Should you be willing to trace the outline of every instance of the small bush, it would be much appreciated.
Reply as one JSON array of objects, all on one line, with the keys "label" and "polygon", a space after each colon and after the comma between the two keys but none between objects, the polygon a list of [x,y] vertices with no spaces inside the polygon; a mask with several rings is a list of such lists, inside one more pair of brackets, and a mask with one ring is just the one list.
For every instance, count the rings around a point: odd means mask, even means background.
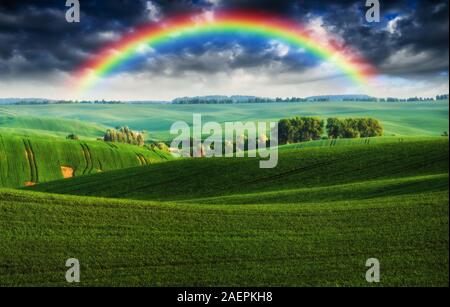
[{"label": "small bush", "polygon": [[71,140],[79,140],[79,137],[77,135],[73,134],[69,134],[66,138],[66,139]]}]

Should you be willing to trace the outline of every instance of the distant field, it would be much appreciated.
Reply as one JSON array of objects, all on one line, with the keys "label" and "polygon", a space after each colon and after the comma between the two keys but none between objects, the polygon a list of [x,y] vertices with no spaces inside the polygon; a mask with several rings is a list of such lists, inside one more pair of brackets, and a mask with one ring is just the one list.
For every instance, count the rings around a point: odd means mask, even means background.
[{"label": "distant field", "polygon": [[[171,125],[176,121],[181,120],[191,123],[193,113],[201,113],[205,121],[215,121],[219,122],[256,120],[263,121],[277,121],[282,118],[298,116],[318,116],[324,119],[331,116],[340,117],[347,117],[370,116],[379,119],[385,128],[385,135],[424,136],[438,136],[448,129],[449,104],[447,100],[437,102],[378,103],[366,102],[318,102],[267,104],[210,105],[49,105],[27,106],[0,106],[0,119],[2,114],[20,116],[39,116],[79,120],[94,124],[111,127],[127,125],[136,130],[145,130],[150,132],[150,138],[166,140],[170,139],[169,130]],[[100,136],[95,131],[90,131],[89,135],[93,137]]]},{"label": "distant field", "polygon": [[60,179],[64,177],[63,167],[68,171],[73,171],[72,175],[77,176],[148,164],[155,163],[171,159],[170,155],[157,150],[153,151],[135,146],[120,144],[113,144],[97,141],[74,141],[62,139],[38,137],[22,137],[2,134],[0,130],[0,187],[16,187]]},{"label": "distant field", "polygon": [[[220,159],[188,159],[46,183],[22,190],[0,190],[0,259],[4,259],[0,269],[0,285],[67,285],[64,280],[64,260],[73,256],[81,261],[81,285],[144,286],[371,286],[365,280],[365,260],[374,257],[381,261],[381,286],[448,286],[448,204],[448,138],[410,139],[400,142],[386,142],[345,146],[329,146],[285,149],[281,151],[279,168],[271,170],[260,170],[255,159],[228,158]],[[30,189],[77,195],[38,194]],[[116,198],[93,198],[78,195],[88,195]]]}]

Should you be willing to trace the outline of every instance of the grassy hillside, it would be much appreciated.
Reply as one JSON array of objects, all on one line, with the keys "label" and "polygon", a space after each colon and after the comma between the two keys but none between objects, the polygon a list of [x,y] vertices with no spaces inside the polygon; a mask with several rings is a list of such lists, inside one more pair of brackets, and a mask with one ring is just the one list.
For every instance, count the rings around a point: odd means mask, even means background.
[{"label": "grassy hillside", "polygon": [[91,123],[54,117],[47,117],[6,115],[0,111],[0,132],[19,134],[25,136],[53,136],[66,137],[69,133],[74,133],[80,136],[95,138],[103,135],[107,128],[100,124]]},{"label": "grassy hillside", "polygon": [[54,138],[32,137],[23,137],[0,134],[0,187],[16,187],[65,178],[64,173],[68,176],[77,176],[114,170],[115,169],[132,167],[164,161],[172,157],[168,154],[158,151],[151,151],[140,147],[122,144],[113,144],[96,141],[73,141]]},{"label": "grassy hillside", "polygon": [[[341,286],[448,286],[448,191],[419,193],[346,201],[297,204],[251,205],[183,205],[44,194],[25,191],[0,190],[0,285],[69,286],[64,279],[66,259],[74,257],[81,261],[81,286]],[[381,283],[376,285],[365,282],[365,261],[373,256],[381,262]]]},{"label": "grassy hillside", "polygon": [[[187,159],[45,183],[27,189],[76,194],[72,195],[48,194],[27,190],[0,190],[0,285],[69,285],[64,281],[65,259],[76,257],[81,263],[81,286],[371,286],[365,280],[365,260],[375,257],[381,262],[381,283],[375,286],[448,286],[448,204],[448,138],[432,139],[411,139],[401,142],[385,142],[347,146],[293,148],[280,151],[279,167],[272,170],[260,170],[256,159]],[[83,194],[118,198],[102,198],[79,196]],[[146,200],[116,199],[126,197]]]},{"label": "grassy hillside", "polygon": [[39,116],[80,120],[112,127],[127,125],[136,130],[145,130],[151,132],[151,137],[167,140],[170,138],[169,132],[170,126],[176,121],[181,120],[191,123],[193,113],[201,113],[205,121],[247,121],[251,120],[266,121],[277,121],[282,118],[289,118],[293,116],[317,116],[322,118],[333,117],[354,117],[369,116],[379,119],[384,126],[386,135],[406,135],[415,136],[419,135],[438,136],[448,129],[449,101],[438,101],[436,102],[378,103],[366,102],[314,102],[267,104],[206,105],[51,105],[29,106],[0,106],[0,114],[12,113],[22,116]]},{"label": "grassy hillside", "polygon": [[[56,193],[153,200],[198,201],[225,203],[265,203],[340,200],[358,198],[371,198],[379,195],[402,194],[418,191],[442,191],[448,189],[448,138],[415,139],[411,138],[400,142],[389,142],[367,145],[295,148],[280,151],[278,166],[273,169],[260,169],[257,159],[240,158],[188,159],[174,161],[167,163],[86,176],[69,180],[51,182],[33,187],[36,190]],[[219,196],[230,196],[231,199],[213,200]]]}]

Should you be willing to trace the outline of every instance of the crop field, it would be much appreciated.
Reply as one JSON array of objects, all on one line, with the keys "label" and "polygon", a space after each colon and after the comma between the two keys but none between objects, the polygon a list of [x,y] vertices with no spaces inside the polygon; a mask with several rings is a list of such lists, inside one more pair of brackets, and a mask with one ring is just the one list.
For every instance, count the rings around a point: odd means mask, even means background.
[{"label": "crop field", "polygon": [[[366,259],[380,259],[382,279],[376,286],[448,286],[448,251],[449,243],[448,220],[448,164],[449,158],[448,137],[439,136],[448,129],[448,102],[383,105],[367,103],[317,103],[273,105],[203,105],[199,106],[133,105],[79,105],[1,106],[0,114],[0,286],[71,286],[64,278],[66,258],[78,258],[81,264],[81,286],[374,286],[365,281]],[[191,121],[193,111],[204,115],[203,121],[253,120],[268,121],[300,115],[352,117],[371,116],[379,118],[385,128],[385,137],[323,140],[280,146],[277,168],[260,170],[258,158],[175,159],[168,153],[137,146],[96,141],[110,127],[126,125],[135,130],[145,130],[150,137],[166,139],[169,127],[176,120]],[[64,139],[70,132],[79,135],[80,141]]]},{"label": "crop field", "polygon": [[45,182],[64,178],[64,169],[70,172],[69,177],[108,171],[116,169],[149,164],[169,160],[171,156],[158,150],[151,150],[123,144],[111,144],[95,141],[75,141],[60,139],[36,137],[27,138],[0,134],[0,187],[17,187]]},{"label": "crop field", "polygon": [[[449,104],[447,99],[446,101],[424,102],[387,103],[377,102],[313,102],[291,103],[244,104],[224,105],[166,105],[162,104],[130,105],[70,105],[0,106],[0,128],[11,126],[7,122],[2,125],[1,116],[8,116],[36,116],[79,120],[104,126],[112,127],[128,125],[132,129],[140,131],[144,130],[150,132],[150,138],[166,141],[170,139],[169,130],[172,124],[179,120],[192,123],[192,113],[198,113],[202,115],[204,121],[215,121],[221,123],[228,121],[277,121],[282,118],[289,118],[295,116],[317,116],[324,119],[328,117],[356,117],[365,116],[377,118],[383,123],[386,136],[396,135],[407,136],[438,136],[448,129]],[[84,133],[92,137],[100,136],[91,129]],[[22,128],[29,126],[22,123]]]},{"label": "crop field", "polygon": [[[365,260],[372,257],[379,258],[382,266],[382,286],[448,286],[448,138],[410,140],[400,143],[325,147],[295,148],[281,152],[279,168],[257,175],[257,161],[242,158],[183,160],[97,174],[43,184],[21,190],[0,190],[1,229],[0,259],[5,259],[0,267],[0,285],[66,285],[64,278],[64,259],[75,256],[82,264],[82,285],[147,286],[368,286],[365,277]],[[102,196],[106,199],[79,195]],[[61,194],[45,194],[35,190]]]}]

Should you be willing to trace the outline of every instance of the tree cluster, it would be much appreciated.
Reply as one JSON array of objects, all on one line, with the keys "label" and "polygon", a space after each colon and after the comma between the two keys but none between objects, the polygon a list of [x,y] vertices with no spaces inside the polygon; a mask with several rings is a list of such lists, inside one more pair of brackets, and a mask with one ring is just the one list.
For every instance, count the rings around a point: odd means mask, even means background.
[{"label": "tree cluster", "polygon": [[382,136],[383,132],[383,128],[381,124],[377,119],[369,118],[350,118],[344,119],[332,118],[328,118],[326,127],[327,133],[329,138],[350,138],[369,137]]},{"label": "tree cluster", "polygon": [[125,143],[134,145],[143,146],[145,142],[142,133],[135,132],[131,130],[128,127],[124,126],[126,127],[121,127],[116,130],[117,129],[108,129],[105,134],[103,140],[107,142],[114,142]]},{"label": "tree cluster", "polygon": [[279,144],[295,143],[299,142],[315,140],[320,139],[323,133],[324,126],[324,122],[318,118],[312,117],[296,117],[289,119],[283,119],[279,121],[278,129],[279,139]]}]

